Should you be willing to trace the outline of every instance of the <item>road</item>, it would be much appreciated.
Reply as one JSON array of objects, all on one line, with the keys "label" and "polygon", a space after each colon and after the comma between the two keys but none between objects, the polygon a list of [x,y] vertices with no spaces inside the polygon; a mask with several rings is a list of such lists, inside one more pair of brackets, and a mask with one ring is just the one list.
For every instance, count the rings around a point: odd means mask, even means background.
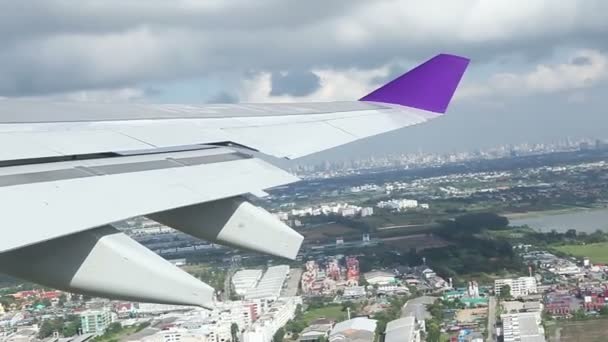
[{"label": "road", "polygon": [[231,297],[231,280],[233,276],[236,271],[235,269],[231,267],[228,271],[225,278],[224,285],[224,290],[222,294],[221,300],[224,301],[229,301]]},{"label": "road", "polygon": [[401,317],[413,316],[417,318],[415,319],[421,320],[425,320],[431,318],[431,314],[427,311],[426,306],[431,304],[438,299],[437,297],[423,296],[416,298],[412,299],[407,302],[402,309]]},{"label": "road", "polygon": [[286,280],[286,284],[283,290],[283,296],[291,297],[292,296],[296,296],[298,291],[300,281],[303,270],[298,268],[299,269],[292,268],[290,271],[290,275],[288,279]]},{"label": "road", "polygon": [[496,307],[497,303],[496,301],[496,297],[492,296],[490,298],[489,296],[488,311],[488,327],[487,329],[488,333],[487,342],[493,342],[497,341],[495,334],[496,330],[495,328],[496,324]]}]

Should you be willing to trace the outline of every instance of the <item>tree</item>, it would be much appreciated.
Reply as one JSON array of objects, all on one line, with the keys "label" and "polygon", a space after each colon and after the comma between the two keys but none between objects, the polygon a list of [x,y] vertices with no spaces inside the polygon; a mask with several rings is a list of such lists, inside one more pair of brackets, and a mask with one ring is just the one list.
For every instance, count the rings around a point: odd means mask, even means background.
[{"label": "tree", "polygon": [[280,328],[275,334],[273,337],[272,342],[283,342],[285,333],[285,330],[282,328]]},{"label": "tree", "polygon": [[55,324],[53,324],[52,320],[45,320],[40,327],[39,330],[38,334],[38,338],[43,339],[48,337],[52,335],[55,330]]},{"label": "tree", "polygon": [[78,318],[78,320],[70,322],[66,325],[64,327],[62,331],[62,335],[65,337],[69,337],[74,336],[78,333],[81,326],[80,320]]},{"label": "tree", "polygon": [[341,311],[345,312],[346,311],[349,309],[351,310],[351,312],[356,310],[356,304],[351,301],[346,301],[342,303],[342,307]]},{"label": "tree", "polygon": [[119,332],[122,330],[122,326],[121,323],[117,322],[113,322],[115,323],[111,323],[107,328],[105,334],[114,334]]},{"label": "tree", "polygon": [[574,229],[568,229],[564,235],[567,238],[572,239],[576,239],[577,235],[577,231]]},{"label": "tree", "polygon": [[499,297],[502,299],[510,299],[511,297],[511,288],[509,285],[505,285],[501,287]]},{"label": "tree", "polygon": [[440,340],[441,333],[439,324],[436,321],[432,320],[427,320],[426,326],[427,328],[427,337],[426,341],[429,342],[439,342]]},{"label": "tree", "polygon": [[583,320],[587,318],[585,311],[583,309],[579,309],[574,312],[573,317],[574,320]]},{"label": "tree", "polygon": [[232,342],[238,342],[238,338],[239,328],[237,324],[236,323],[232,323],[231,326],[231,330]]},{"label": "tree", "polygon": [[63,307],[65,304],[67,300],[67,296],[66,295],[62,293],[59,297],[58,301],[58,305],[59,307]]}]

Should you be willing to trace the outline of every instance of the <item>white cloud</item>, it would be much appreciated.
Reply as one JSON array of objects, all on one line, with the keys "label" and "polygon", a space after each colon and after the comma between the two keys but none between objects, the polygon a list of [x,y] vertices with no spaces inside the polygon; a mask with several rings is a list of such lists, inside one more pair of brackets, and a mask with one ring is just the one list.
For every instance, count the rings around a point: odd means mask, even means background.
[{"label": "white cloud", "polygon": [[[579,50],[564,62],[555,64],[539,64],[531,71],[519,73],[497,73],[484,82],[465,84],[458,94],[459,98],[474,98],[493,96],[521,96],[580,90],[592,87],[608,79],[608,56],[596,50]],[[576,60],[581,60],[585,63],[575,63]]]},{"label": "white cloud", "polygon": [[380,77],[386,77],[389,72],[389,65],[383,67],[366,70],[352,69],[342,71],[338,71],[330,69],[314,69],[313,71],[320,79],[320,85],[319,89],[304,97],[282,96],[271,96],[270,91],[272,86],[270,73],[264,72],[257,74],[252,78],[244,80],[239,93],[240,99],[245,102],[291,102],[322,101],[349,101],[356,100],[372,91],[375,85],[374,80]]}]

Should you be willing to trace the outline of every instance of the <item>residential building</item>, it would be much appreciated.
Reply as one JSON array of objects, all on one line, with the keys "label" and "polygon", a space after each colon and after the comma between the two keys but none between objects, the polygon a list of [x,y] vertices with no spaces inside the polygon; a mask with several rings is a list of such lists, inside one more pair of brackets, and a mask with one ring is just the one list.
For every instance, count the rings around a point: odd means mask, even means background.
[{"label": "residential building", "polygon": [[302,300],[301,297],[285,297],[277,300],[272,304],[264,314],[243,333],[243,342],[266,342],[271,341],[275,333],[289,321],[295,317],[295,312],[298,304],[302,304]]},{"label": "residential building", "polygon": [[85,334],[103,334],[108,326],[112,323],[112,318],[110,310],[103,309],[101,310],[93,310],[85,311],[80,314],[82,331]]},{"label": "residential building", "polygon": [[515,278],[499,279],[495,280],[494,286],[494,290],[496,295],[500,295],[501,291],[504,286],[509,286],[510,288],[511,296],[516,298],[519,297],[526,296],[532,293],[537,293],[537,283],[535,277],[518,277],[520,278]]},{"label": "residential building", "polygon": [[377,207],[395,210],[401,210],[415,208],[419,205],[417,200],[403,199],[391,199],[393,200],[382,201],[377,203]]},{"label": "residential building", "polygon": [[373,215],[374,211],[373,207],[365,207],[361,209],[361,216],[364,217]]}]

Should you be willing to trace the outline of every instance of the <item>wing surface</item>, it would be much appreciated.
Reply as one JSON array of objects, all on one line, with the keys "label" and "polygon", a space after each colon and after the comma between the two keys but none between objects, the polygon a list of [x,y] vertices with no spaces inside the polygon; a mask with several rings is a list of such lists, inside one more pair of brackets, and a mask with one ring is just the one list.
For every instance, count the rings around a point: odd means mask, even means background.
[{"label": "wing surface", "polygon": [[[357,101],[316,103],[270,104],[179,105],[83,103],[49,103],[40,101],[0,100],[0,202],[4,206],[2,236],[0,240],[0,271],[39,283],[69,291],[115,298],[212,307],[214,298],[213,289],[180,270],[114,228],[110,224],[142,215],[196,237],[217,243],[294,259],[304,238],[265,210],[250,203],[243,195],[264,195],[266,189],[297,181],[297,177],[246,153],[247,149],[279,157],[296,158],[364,138],[437,118],[444,113],[468,64],[466,58],[442,54],[431,59]],[[167,284],[172,284],[171,294],[167,294]]]}]

